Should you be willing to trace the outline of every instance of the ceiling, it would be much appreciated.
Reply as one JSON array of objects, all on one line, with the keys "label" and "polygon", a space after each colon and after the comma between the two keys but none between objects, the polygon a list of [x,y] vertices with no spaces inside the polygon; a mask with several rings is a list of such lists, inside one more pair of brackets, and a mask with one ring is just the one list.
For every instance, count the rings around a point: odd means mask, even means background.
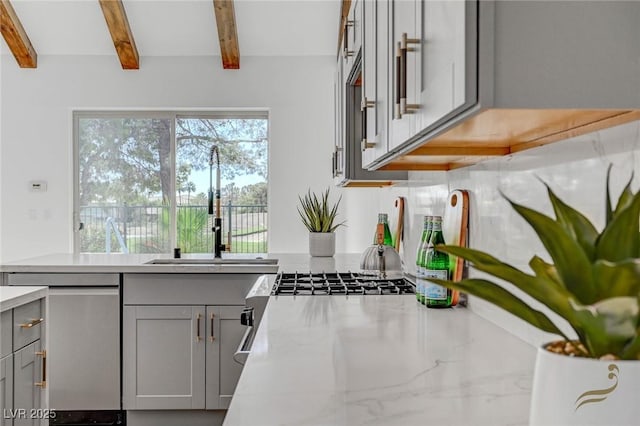
[{"label": "ceiling", "polygon": [[[341,0],[234,0],[240,56],[302,56],[335,55],[336,51]],[[130,27],[140,56],[182,56],[221,55],[212,0],[123,0]],[[107,27],[98,0],[11,0],[13,7],[38,55],[117,55]],[[2,40],[2,54],[9,54],[8,47]]]}]

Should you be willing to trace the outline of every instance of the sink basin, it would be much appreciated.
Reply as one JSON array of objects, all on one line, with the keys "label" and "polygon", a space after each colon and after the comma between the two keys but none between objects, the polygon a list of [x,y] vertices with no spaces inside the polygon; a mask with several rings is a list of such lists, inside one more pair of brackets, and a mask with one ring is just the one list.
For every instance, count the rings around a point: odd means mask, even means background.
[{"label": "sink basin", "polygon": [[162,259],[156,259],[146,262],[147,264],[168,265],[198,265],[202,266],[211,265],[247,265],[245,266],[254,265],[277,265],[279,259],[234,259],[206,258],[164,258]]}]

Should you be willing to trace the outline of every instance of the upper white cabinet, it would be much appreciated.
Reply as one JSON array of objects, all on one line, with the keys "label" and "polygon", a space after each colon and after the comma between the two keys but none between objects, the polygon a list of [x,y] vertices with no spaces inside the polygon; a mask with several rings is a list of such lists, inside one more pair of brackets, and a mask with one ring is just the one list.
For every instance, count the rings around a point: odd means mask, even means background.
[{"label": "upper white cabinet", "polygon": [[422,52],[421,43],[421,18],[420,14],[421,2],[417,0],[391,0],[390,5],[390,25],[391,57],[389,75],[393,103],[390,124],[390,133],[389,148],[393,149],[416,134],[418,127],[420,106],[419,101],[419,92],[421,80],[418,66]]},{"label": "upper white cabinet", "polygon": [[416,86],[418,91],[417,128],[421,130],[430,126],[452,112],[475,103],[477,99],[475,90],[466,88],[467,75],[475,81],[476,59],[476,2],[466,2],[462,0],[451,0],[447,1],[428,1],[420,2],[418,13],[422,20],[419,45],[416,49],[417,63],[416,73],[417,77]]},{"label": "upper white cabinet", "polygon": [[390,61],[389,54],[390,43],[389,36],[389,10],[390,4],[388,0],[366,0],[363,7],[364,42],[362,48],[362,67],[363,77],[362,86],[363,94],[361,105],[364,123],[361,145],[362,155],[362,166],[366,168],[372,165],[374,161],[388,152],[388,126],[391,109],[390,95],[388,82]]},{"label": "upper white cabinet", "polygon": [[363,3],[367,0],[354,0],[351,4],[350,10],[344,27],[343,28],[343,42],[341,51],[344,59],[344,64],[346,69],[350,69],[354,64],[362,43],[362,11]]},{"label": "upper white cabinet", "polygon": [[[348,40],[347,45],[357,49],[352,55],[339,55],[334,80],[335,122],[335,144],[332,159],[334,183],[341,186],[384,186],[400,180],[407,180],[407,171],[370,171],[366,169],[388,151],[387,121],[389,112],[388,75],[388,2],[380,0],[357,0],[351,4],[352,8],[349,15],[356,22],[351,25],[347,22],[347,28],[354,28],[354,31],[345,31],[343,41]],[[352,49],[349,47],[341,49],[343,53]]]},{"label": "upper white cabinet", "polygon": [[506,155],[619,124],[640,119],[640,10],[640,2],[553,1],[429,0],[366,0],[363,9],[364,94],[367,100],[365,152],[362,163],[371,170],[448,170],[469,165],[491,157]]}]

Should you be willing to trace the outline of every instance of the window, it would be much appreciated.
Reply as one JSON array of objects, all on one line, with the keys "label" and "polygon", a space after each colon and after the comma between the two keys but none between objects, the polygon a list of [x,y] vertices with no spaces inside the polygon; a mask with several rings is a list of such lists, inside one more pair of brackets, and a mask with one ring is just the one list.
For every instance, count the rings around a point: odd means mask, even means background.
[{"label": "window", "polygon": [[223,242],[230,243],[232,253],[267,253],[267,234],[268,120],[266,112],[254,113],[225,113],[191,114],[167,112],[75,112],[74,117],[75,167],[75,216],[80,225],[75,240],[75,252],[106,253],[120,252],[139,253],[170,253],[173,247],[180,247],[184,253],[211,253],[213,249],[213,215],[208,214],[208,193],[216,184],[216,165],[210,166],[211,148],[215,145],[219,148],[221,181],[221,215],[223,219]]}]

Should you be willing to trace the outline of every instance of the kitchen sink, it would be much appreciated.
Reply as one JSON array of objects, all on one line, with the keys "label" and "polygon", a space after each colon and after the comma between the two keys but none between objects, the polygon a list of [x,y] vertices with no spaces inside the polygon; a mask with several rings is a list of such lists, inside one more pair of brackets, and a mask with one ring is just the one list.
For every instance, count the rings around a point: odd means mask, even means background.
[{"label": "kitchen sink", "polygon": [[278,259],[250,258],[201,258],[203,257],[192,258],[160,258],[151,260],[145,263],[148,265],[155,265],[163,269],[173,267],[181,271],[185,271],[189,270],[195,272],[199,266],[198,272],[225,273],[237,273],[272,274],[278,272]]},{"label": "kitchen sink", "polygon": [[146,264],[165,265],[198,265],[202,266],[211,265],[277,265],[279,259],[265,259],[261,258],[247,259],[234,259],[208,258],[162,258],[160,259],[156,259],[146,262]]}]

